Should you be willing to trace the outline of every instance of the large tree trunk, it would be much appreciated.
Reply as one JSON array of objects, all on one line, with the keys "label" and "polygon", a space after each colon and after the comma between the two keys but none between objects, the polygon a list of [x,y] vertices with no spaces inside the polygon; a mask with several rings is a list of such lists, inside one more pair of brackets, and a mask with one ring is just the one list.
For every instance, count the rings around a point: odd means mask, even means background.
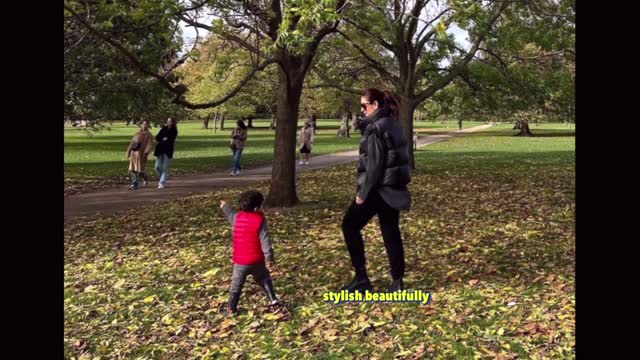
[{"label": "large tree trunk", "polygon": [[248,117],[248,123],[247,127],[249,128],[253,128],[252,120],[253,122],[253,117]]},{"label": "large tree trunk", "polygon": [[203,125],[204,129],[208,129],[208,127],[210,119],[210,114],[206,114],[208,115],[203,119]]},{"label": "large tree trunk", "polygon": [[[411,143],[413,136],[413,116],[415,109],[415,105],[411,102],[400,99],[400,109],[399,119],[404,131],[407,141]],[[415,170],[415,166],[414,151],[413,146],[409,146],[409,152],[410,168]]]},{"label": "large tree trunk", "polygon": [[352,114],[350,126],[347,127],[348,131],[351,129],[356,130],[356,124],[358,116],[358,114],[357,112],[353,112]]},{"label": "large tree trunk", "polygon": [[304,78],[293,71],[286,72],[280,67],[279,72],[279,89],[273,163],[272,168],[272,175],[269,193],[266,200],[266,205],[273,206],[286,207],[295,205],[298,201],[296,189],[295,149],[297,125]]},{"label": "large tree trunk", "polygon": [[349,136],[348,131],[348,127],[351,115],[351,111],[343,111],[342,115],[341,116],[341,120],[340,127],[337,133],[337,136],[343,137],[347,137]]},{"label": "large tree trunk", "polygon": [[516,124],[513,129],[517,129],[521,130],[514,136],[534,136],[531,132],[529,127],[528,120],[524,119],[520,119],[522,120],[517,120]]}]

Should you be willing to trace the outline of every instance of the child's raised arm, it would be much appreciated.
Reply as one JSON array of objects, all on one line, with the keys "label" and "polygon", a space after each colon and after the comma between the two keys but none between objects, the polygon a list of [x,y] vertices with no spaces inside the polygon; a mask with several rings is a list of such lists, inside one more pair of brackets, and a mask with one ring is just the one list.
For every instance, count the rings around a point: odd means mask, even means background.
[{"label": "child's raised arm", "polygon": [[223,200],[221,200],[220,203],[220,207],[223,211],[229,222],[232,226],[234,225],[237,213],[238,212],[233,211],[233,210],[230,205]]}]

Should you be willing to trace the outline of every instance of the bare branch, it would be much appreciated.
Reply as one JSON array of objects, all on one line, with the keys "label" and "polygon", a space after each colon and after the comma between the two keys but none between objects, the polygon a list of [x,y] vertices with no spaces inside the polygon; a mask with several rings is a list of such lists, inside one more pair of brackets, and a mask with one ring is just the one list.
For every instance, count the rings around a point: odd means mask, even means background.
[{"label": "bare branch", "polygon": [[327,75],[320,70],[317,66],[314,66],[310,69],[321,78],[325,83],[308,86],[307,88],[311,89],[318,88],[324,88],[329,87],[338,89],[342,91],[359,95],[362,94],[362,90],[353,88],[346,87],[333,80]]},{"label": "bare branch", "polygon": [[397,54],[397,49],[394,47],[388,42],[378,34],[375,34],[363,26],[350,19],[345,17],[345,21],[374,38],[378,43],[388,50],[394,52],[392,53]]},{"label": "bare branch", "polygon": [[227,32],[217,33],[213,32],[213,28],[207,25],[199,23],[189,18],[184,15],[179,15],[180,19],[190,25],[195,27],[199,27],[207,30],[229,41],[233,42],[251,52],[255,53],[259,53],[259,49],[258,49],[251,44],[245,40],[234,34]]},{"label": "bare branch", "polygon": [[396,82],[400,81],[398,77],[392,74],[387,70],[386,70],[384,66],[374,59],[368,54],[356,43],[351,40],[348,35],[338,29],[337,32],[341,35],[355,47],[365,58],[370,65],[378,72],[383,76],[388,78]]},{"label": "bare branch", "polygon": [[461,72],[459,75],[459,76],[473,91],[474,92],[478,91],[479,89],[471,83],[469,76],[465,72]]},{"label": "bare branch", "polygon": [[483,51],[489,54],[495,58],[499,61],[503,69],[507,69],[508,67],[507,63],[499,56],[494,52],[488,49],[484,48],[479,48],[479,50]]},{"label": "bare branch", "polygon": [[180,59],[174,64],[167,69],[161,76],[166,78],[170,73],[178,67],[182,65],[187,59],[191,58],[191,54],[195,49],[198,43],[199,37],[198,27],[195,27],[196,35],[196,39],[195,37],[194,43],[190,51],[188,52]]},{"label": "bare branch", "polygon": [[575,55],[575,51],[572,49],[563,49],[561,50],[555,51],[539,54],[541,55],[531,57],[527,57],[515,56],[516,59],[521,61],[536,60],[547,57],[553,57],[562,56],[566,53],[571,53],[569,54]]}]

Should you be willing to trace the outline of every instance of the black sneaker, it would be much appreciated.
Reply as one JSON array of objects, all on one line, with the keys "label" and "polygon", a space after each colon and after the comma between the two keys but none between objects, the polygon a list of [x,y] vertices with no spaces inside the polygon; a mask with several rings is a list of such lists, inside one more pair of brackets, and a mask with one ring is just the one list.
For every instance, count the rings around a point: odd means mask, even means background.
[{"label": "black sneaker", "polygon": [[404,290],[403,278],[399,278],[394,280],[393,281],[389,289],[389,292],[393,292],[400,291]]},{"label": "black sneaker", "polygon": [[357,290],[363,293],[367,290],[371,292],[372,291],[372,287],[368,277],[358,277],[356,276],[350,283],[342,287],[340,290],[346,290],[350,292],[354,292]]}]

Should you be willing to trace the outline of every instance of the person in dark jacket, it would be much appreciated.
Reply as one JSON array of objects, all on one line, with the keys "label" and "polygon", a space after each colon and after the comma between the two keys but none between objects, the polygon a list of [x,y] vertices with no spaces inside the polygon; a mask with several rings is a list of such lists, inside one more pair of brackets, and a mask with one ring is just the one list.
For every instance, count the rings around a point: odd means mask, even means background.
[{"label": "person in dark jacket", "polygon": [[371,285],[366,272],[364,245],[361,231],[374,215],[378,215],[382,235],[389,260],[393,282],[389,291],[399,291],[404,289],[403,279],[405,270],[404,252],[399,224],[399,210],[410,210],[411,198],[407,186],[410,182],[409,149],[410,144],[398,120],[399,109],[397,100],[391,92],[372,88],[365,91],[361,99],[361,105],[364,117],[355,123],[361,133],[361,137],[357,170],[357,195],[343,218],[342,227],[343,234],[356,275],[351,282],[340,290],[357,291],[371,290]]},{"label": "person in dark jacket", "polygon": [[164,189],[168,176],[170,160],[173,158],[174,149],[174,145],[178,132],[177,127],[173,118],[169,117],[167,120],[167,124],[161,128],[156,137],[157,144],[153,155],[156,157],[155,169],[159,176],[159,180],[158,189]]},{"label": "person in dark jacket", "polygon": [[230,175],[233,176],[239,175],[241,168],[240,161],[245,144],[248,136],[247,127],[242,120],[237,120],[237,126],[232,132],[232,138],[230,144],[232,151],[233,155],[232,160],[232,170]]},{"label": "person in dark jacket", "polygon": [[308,121],[313,129],[313,134],[316,135],[317,125],[317,117],[315,113],[314,113],[309,117]]}]

